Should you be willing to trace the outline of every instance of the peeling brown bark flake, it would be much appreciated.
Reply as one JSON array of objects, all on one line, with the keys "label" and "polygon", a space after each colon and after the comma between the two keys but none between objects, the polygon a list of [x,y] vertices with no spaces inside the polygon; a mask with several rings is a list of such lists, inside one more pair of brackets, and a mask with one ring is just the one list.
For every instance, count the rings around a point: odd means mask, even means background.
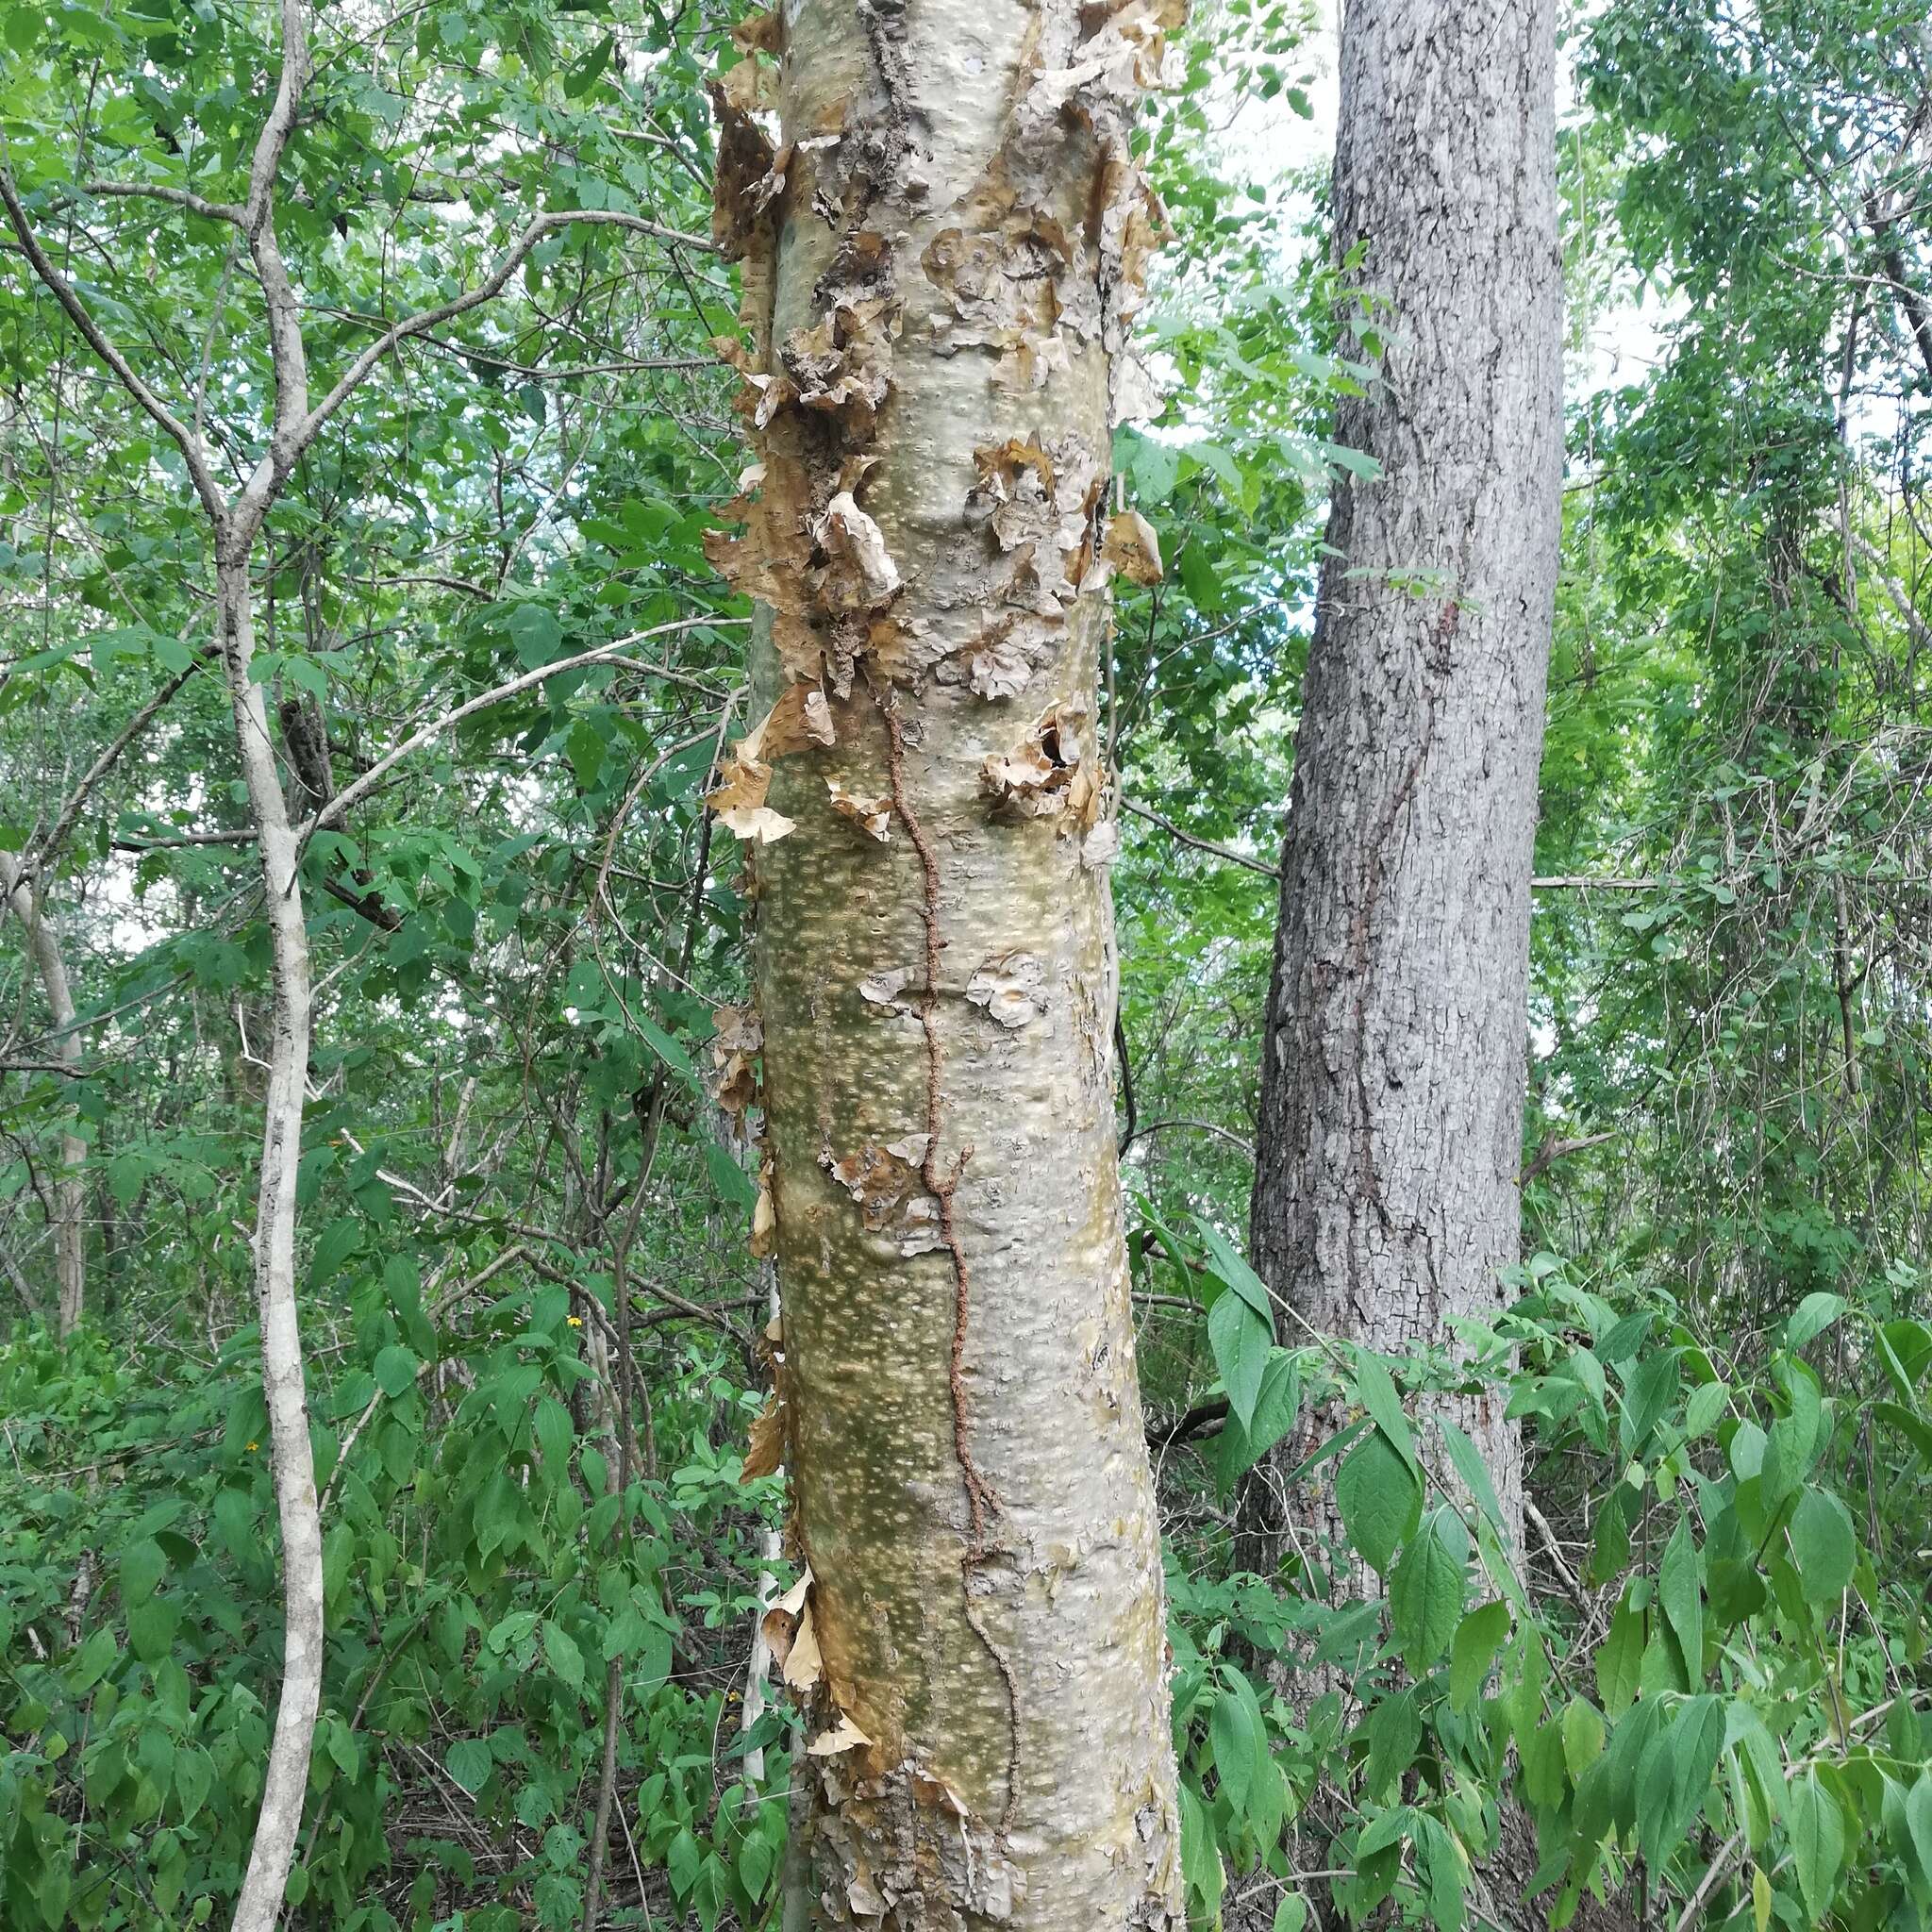
[{"label": "peeling brown bark flake", "polygon": [[1161,219],[1127,148],[1139,95],[1159,77],[1179,0],[1082,8],[1069,0],[805,0],[740,31],[745,57],[720,86],[716,241],[741,265],[745,341],[722,339],[756,450],[713,561],[757,602],[755,727],[731,749],[711,805],[742,844],[757,909],[756,1012],[720,1015],[721,1105],[763,1111],[763,1165],[753,1247],[776,1260],[783,1307],[773,1353],[779,1401],[755,1452],[790,1471],[792,1545],[810,1577],[767,1617],[777,1663],[808,1711],[809,1916],[819,1927],[1181,1927],[1183,1923],[1158,1533],[1137,1383],[1111,1112],[1112,950],[1096,685],[1112,569],[1158,569],[1158,540],[1143,525],[1107,542],[1112,374]]}]

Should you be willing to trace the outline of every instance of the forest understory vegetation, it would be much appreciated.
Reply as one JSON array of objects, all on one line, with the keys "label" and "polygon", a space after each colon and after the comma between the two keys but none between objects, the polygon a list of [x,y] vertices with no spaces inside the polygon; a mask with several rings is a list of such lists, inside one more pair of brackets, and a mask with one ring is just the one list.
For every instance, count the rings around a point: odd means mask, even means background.
[{"label": "forest understory vegetation", "polygon": [[[1352,1],[1337,25],[1289,0],[689,3],[532,0],[0,0],[0,1927],[6,1932],[490,1932],[849,1927],[1928,1932],[1932,1916],[1932,32],[1921,0]],[[1295,161],[1339,73],[1335,160]]]}]

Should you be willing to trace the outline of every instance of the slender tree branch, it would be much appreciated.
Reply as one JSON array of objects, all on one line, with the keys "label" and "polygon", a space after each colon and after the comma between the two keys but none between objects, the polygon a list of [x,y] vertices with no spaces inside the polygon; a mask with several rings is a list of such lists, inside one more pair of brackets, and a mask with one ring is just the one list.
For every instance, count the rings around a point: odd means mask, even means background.
[{"label": "slender tree branch", "polygon": [[1122,808],[1163,830],[1181,842],[1230,863],[1278,880],[1281,875],[1279,869],[1261,860],[1202,839],[1184,830],[1160,815],[1123,796],[1120,802]]},{"label": "slender tree branch", "polygon": [[1123,1157],[1136,1141],[1165,1130],[1184,1129],[1201,1132],[1221,1139],[1236,1148],[1252,1160],[1253,1149],[1245,1140],[1229,1130],[1213,1123],[1179,1118],[1166,1118],[1146,1122],[1133,1128],[1121,1142],[1120,1152]]},{"label": "slender tree branch", "polygon": [[211,202],[186,191],[156,184],[93,179],[84,184],[88,195],[104,198],[145,198],[162,201],[211,221],[242,226],[245,220],[244,209],[239,204]]},{"label": "slender tree branch", "polygon": [[[528,672],[470,700],[419,729],[349,785],[309,820],[301,836],[304,847],[316,830],[337,823],[378,785],[384,776],[408,756],[466,718],[563,673],[601,662],[625,661],[618,655],[636,643],[656,637],[692,629],[742,624],[745,620],[708,619],[677,620]],[[718,694],[699,679],[658,667],[645,667],[666,679],[691,686],[715,698]]]},{"label": "slender tree branch", "polygon": [[68,798],[47,836],[31,848],[34,872],[43,874],[51,870],[69,833],[96,784],[193,675],[198,666],[192,665],[168,680],[89,768]]},{"label": "slender tree branch", "polygon": [[10,173],[0,167],[0,201],[30,265],[94,352],[118,378],[135,401],[180,449],[194,489],[211,517],[220,523],[227,510],[199,439],[168,409],[98,325],[81,299],[42,249],[30,225]]},{"label": "slender tree branch", "polygon": [[549,234],[575,225],[609,225],[656,237],[682,246],[716,253],[713,242],[642,218],[613,210],[548,211],[530,221],[482,283],[451,301],[418,312],[393,325],[359,356],[303,423],[295,441],[297,454],[394,347],[407,339],[419,336],[493,299],[539,242]]}]

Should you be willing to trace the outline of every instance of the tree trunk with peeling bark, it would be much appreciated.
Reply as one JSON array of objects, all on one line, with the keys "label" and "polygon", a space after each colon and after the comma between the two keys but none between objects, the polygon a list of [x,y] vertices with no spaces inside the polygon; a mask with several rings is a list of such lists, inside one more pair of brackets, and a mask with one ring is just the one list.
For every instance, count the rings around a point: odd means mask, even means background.
[{"label": "tree trunk with peeling bark", "polygon": [[761,608],[753,675],[766,717],[733,751],[712,802],[744,844],[757,895],[756,1014],[721,1013],[722,1103],[764,1110],[764,1172],[753,1243],[776,1258],[783,1309],[773,1350],[781,1399],[752,1460],[790,1469],[792,1543],[812,1579],[773,1620],[786,1679],[808,1707],[809,1910],[818,1926],[1180,1927],[1182,1907],[1158,1532],[1136,1375],[1110,1097],[1114,961],[1096,682],[1110,566],[1154,568],[1144,525],[1106,525],[1113,373],[1158,216],[1127,152],[1136,98],[1159,69],[1174,0],[1136,0],[1107,16],[1071,3],[807,0],[745,35],[779,70],[749,58],[720,89],[719,240],[741,260],[750,350],[734,349],[759,458],[737,507],[748,529],[715,554]]},{"label": "tree trunk with peeling bark", "polygon": [[[1251,1241],[1257,1269],[1311,1326],[1398,1356],[1458,1342],[1452,1323],[1493,1319],[1507,1299],[1498,1271],[1518,1258],[1520,1140],[1525,1076],[1527,938],[1544,695],[1557,564],[1562,437],[1560,290],[1554,146],[1554,4],[1547,0],[1500,9],[1465,0],[1351,0],[1343,14],[1334,208],[1337,259],[1363,243],[1361,322],[1388,345],[1378,380],[1339,408],[1337,440],[1377,459],[1379,477],[1338,482],[1298,735],[1263,1067]],[[1481,1450],[1513,1531],[1521,1514],[1521,1445],[1496,1394],[1443,1404]]]},{"label": "tree trunk with peeling bark", "polygon": [[[19,920],[47,1002],[54,1051],[72,1079],[79,1078],[82,1047],[58,931],[46,913],[43,890],[25,875],[21,863],[11,853],[0,853],[0,890]],[[85,1214],[87,1142],[77,1134],[78,1111],[71,1112],[61,1137],[61,1170],[53,1190],[58,1333],[65,1341],[78,1327],[85,1307],[86,1239]]]}]

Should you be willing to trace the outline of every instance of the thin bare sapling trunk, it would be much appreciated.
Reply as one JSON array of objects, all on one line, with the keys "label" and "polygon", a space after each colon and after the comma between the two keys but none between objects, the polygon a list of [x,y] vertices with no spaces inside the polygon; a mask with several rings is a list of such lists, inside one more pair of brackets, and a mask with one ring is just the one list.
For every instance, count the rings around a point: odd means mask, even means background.
[{"label": "thin bare sapling trunk", "polygon": [[[15,855],[0,852],[0,890],[20,923],[46,999],[55,1054],[73,1080],[80,1077],[82,1046],[58,930],[46,910],[44,888],[31,883]],[[73,1334],[82,1319],[85,1301],[86,1252],[85,1214],[87,1141],[78,1134],[78,1109],[70,1108],[64,1116],[60,1145],[60,1169],[53,1187],[58,1333],[63,1341]]]}]

